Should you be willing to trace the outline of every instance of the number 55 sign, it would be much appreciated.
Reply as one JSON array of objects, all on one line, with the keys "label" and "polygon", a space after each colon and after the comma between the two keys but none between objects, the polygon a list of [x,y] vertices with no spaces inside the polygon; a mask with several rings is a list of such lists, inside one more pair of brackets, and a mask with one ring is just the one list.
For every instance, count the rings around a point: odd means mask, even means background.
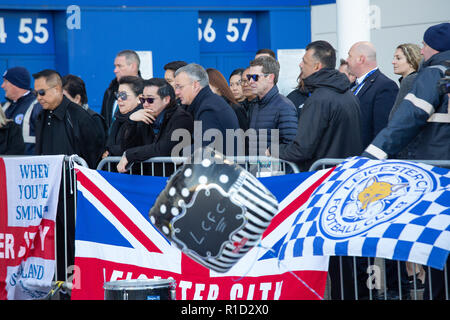
[{"label": "number 55 sign", "polygon": [[256,51],[257,49],[256,13],[228,12],[200,12],[198,20],[198,37],[200,44],[200,48],[202,52],[209,52]]},{"label": "number 55 sign", "polygon": [[19,52],[22,54],[52,54],[54,51],[53,26],[53,20],[52,15],[48,13],[30,12],[10,12],[0,11],[0,54],[13,54]]}]

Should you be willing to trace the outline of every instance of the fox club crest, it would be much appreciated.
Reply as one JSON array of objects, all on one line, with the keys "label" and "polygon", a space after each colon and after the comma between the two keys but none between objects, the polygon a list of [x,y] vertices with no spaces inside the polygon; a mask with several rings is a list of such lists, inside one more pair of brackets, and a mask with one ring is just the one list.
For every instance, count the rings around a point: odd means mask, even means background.
[{"label": "fox club crest", "polygon": [[396,218],[403,212],[414,205],[423,197],[424,193],[434,191],[437,185],[435,178],[422,168],[413,164],[396,162],[384,162],[356,171],[341,181],[336,181],[332,192],[325,204],[320,210],[319,229],[325,237],[336,240],[341,240],[360,235],[381,224]]}]

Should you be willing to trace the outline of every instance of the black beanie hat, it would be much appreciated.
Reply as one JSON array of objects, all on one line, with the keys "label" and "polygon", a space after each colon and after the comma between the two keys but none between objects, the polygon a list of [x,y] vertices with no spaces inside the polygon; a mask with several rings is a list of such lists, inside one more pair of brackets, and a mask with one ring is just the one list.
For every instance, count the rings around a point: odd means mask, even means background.
[{"label": "black beanie hat", "polygon": [[435,25],[428,28],[424,34],[424,41],[428,46],[437,51],[441,52],[445,51],[450,50],[450,23],[440,23],[442,24]]},{"label": "black beanie hat", "polygon": [[9,69],[3,74],[3,78],[7,80],[11,83],[17,87],[28,90],[30,90],[31,80],[30,74],[27,69],[23,67],[17,66],[19,67],[14,67]]}]

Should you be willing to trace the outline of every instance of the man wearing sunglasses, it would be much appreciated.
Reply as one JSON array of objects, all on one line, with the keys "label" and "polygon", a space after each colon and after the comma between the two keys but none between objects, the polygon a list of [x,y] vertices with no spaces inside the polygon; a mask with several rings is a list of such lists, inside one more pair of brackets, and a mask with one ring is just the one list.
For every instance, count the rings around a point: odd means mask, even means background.
[{"label": "man wearing sunglasses", "polygon": [[35,80],[34,85],[38,100],[44,110],[38,115],[36,123],[36,142],[35,155],[46,155],[63,154],[68,155],[77,154],[85,160],[91,168],[95,168],[98,159],[103,145],[103,137],[105,136],[98,131],[98,126],[88,112],[65,97],[63,93],[62,82],[62,78],[56,71],[47,69],[32,75]]},{"label": "man wearing sunglasses", "polygon": [[[69,155],[77,154],[87,162],[90,168],[95,168],[103,147],[103,139],[104,135],[99,132],[97,124],[87,111],[64,96],[63,92],[62,79],[59,73],[53,70],[46,69],[34,74],[34,87],[37,94],[37,98],[43,109],[39,114],[36,121],[36,138],[35,155],[56,155],[60,154]],[[74,264],[74,238],[75,228],[74,195],[69,192],[60,192],[56,220],[57,248],[57,279],[61,280],[67,277],[65,266],[65,256],[67,256],[67,266]],[[66,179],[66,191],[71,189],[70,179]],[[65,174],[69,176],[68,167]],[[67,229],[67,238],[64,236]],[[61,184],[65,183],[62,179]]]},{"label": "man wearing sunglasses", "polygon": [[[139,98],[144,108],[135,112],[130,117],[130,121],[125,124],[126,128],[123,146],[124,152],[120,161],[117,167],[118,172],[126,172],[132,163],[143,161],[153,157],[164,157],[171,156],[172,150],[178,143],[177,139],[172,139],[173,132],[178,129],[183,129],[188,131],[192,137],[193,129],[193,119],[191,114],[186,111],[183,107],[177,105],[174,88],[164,79],[160,78],[154,78],[144,81],[143,95]],[[172,168],[167,168],[168,170],[162,166],[155,165],[154,172],[152,169],[152,175],[168,175],[172,173]],[[147,168],[144,165],[144,172]],[[186,142],[190,145],[191,141]]]},{"label": "man wearing sunglasses", "polygon": [[254,93],[258,98],[258,103],[252,108],[249,127],[256,130],[257,134],[259,134],[259,130],[264,129],[268,130],[266,144],[259,140],[265,138],[262,134],[258,136],[258,143],[257,150],[252,150],[251,145],[249,151],[251,156],[264,155],[266,148],[272,144],[271,137],[272,139],[271,129],[279,130],[279,141],[272,141],[278,144],[288,144],[295,138],[298,122],[296,110],[292,102],[278,92],[277,84],[280,67],[278,62],[270,56],[261,56],[250,62],[250,68],[247,77],[248,83]]}]

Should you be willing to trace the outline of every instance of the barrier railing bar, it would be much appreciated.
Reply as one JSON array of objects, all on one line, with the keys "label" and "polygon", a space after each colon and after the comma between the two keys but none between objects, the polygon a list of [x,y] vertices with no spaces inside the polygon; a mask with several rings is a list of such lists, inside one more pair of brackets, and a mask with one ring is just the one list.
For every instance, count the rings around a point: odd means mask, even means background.
[{"label": "barrier railing bar", "polygon": [[[341,163],[347,159],[339,158],[324,158],[316,161],[310,166],[309,171],[316,171],[321,166],[323,170],[327,166],[333,166],[337,165]],[[397,160],[415,162],[422,163],[435,166],[440,167],[450,168],[450,160],[433,160],[401,159],[388,159],[391,160]]]},{"label": "barrier railing bar", "polygon": [[[267,163],[271,164],[270,169],[270,173],[276,172],[274,169],[274,165],[278,164],[280,169],[281,168],[286,172],[286,165],[289,165],[294,173],[299,173],[300,171],[295,163],[276,158],[264,156],[253,157],[237,156],[232,157],[225,157],[225,159],[233,162],[239,164],[244,164],[246,170],[249,170],[249,166],[253,164],[257,165],[258,172],[261,172],[261,163]],[[184,163],[188,159],[185,157],[154,157],[141,162],[140,161],[141,166],[146,163],[151,163],[153,173],[155,169],[154,166],[155,163],[161,163],[163,167],[163,172],[166,173],[166,164],[173,163],[176,169],[176,166]],[[106,163],[108,166],[108,171],[111,171],[111,165],[120,161],[121,157],[117,156],[111,156],[105,158],[101,160],[97,166],[96,170],[103,170]]]}]

